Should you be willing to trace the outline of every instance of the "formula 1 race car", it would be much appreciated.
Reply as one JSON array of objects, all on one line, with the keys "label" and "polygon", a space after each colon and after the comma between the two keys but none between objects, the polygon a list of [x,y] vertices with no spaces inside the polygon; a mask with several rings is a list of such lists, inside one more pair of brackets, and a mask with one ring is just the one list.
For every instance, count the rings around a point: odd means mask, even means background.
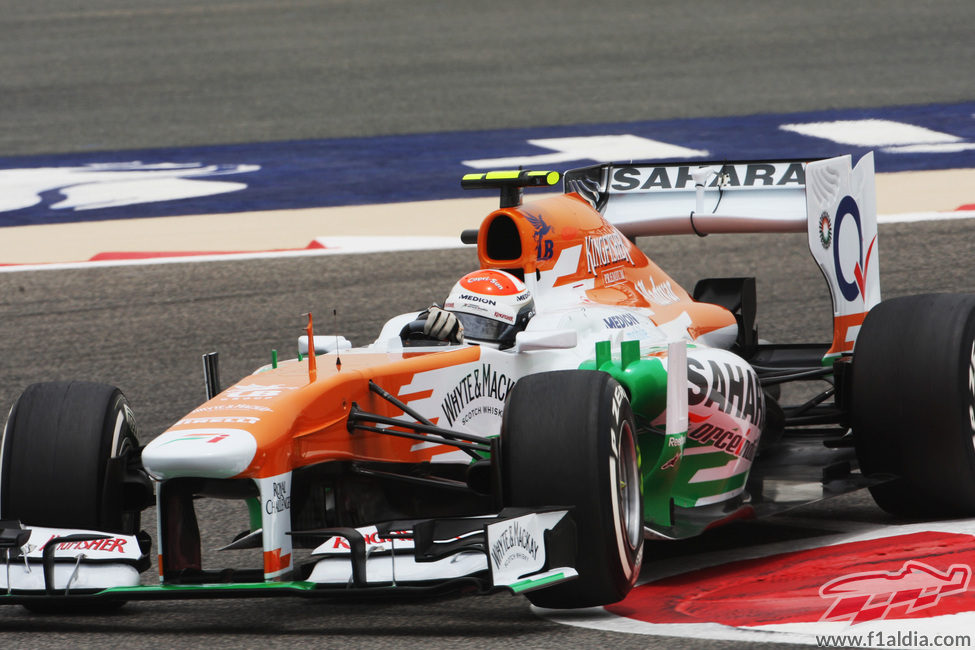
[{"label": "formula 1 race car", "polygon": [[[279,595],[332,596],[510,590],[548,608],[608,604],[624,598],[639,576],[645,539],[679,540],[726,523],[869,486],[880,507],[895,513],[975,514],[975,295],[925,295],[880,302],[873,158],[869,154],[853,167],[849,156],[813,161],[603,164],[565,173],[563,193],[522,204],[523,187],[550,187],[560,180],[558,172],[493,172],[465,176],[464,187],[500,189],[502,205],[462,239],[476,245],[480,269],[510,273],[532,294],[535,312],[505,344],[480,340],[470,319],[464,341],[444,342],[422,337],[424,321],[414,312],[389,319],[373,343],[357,349],[340,336],[315,336],[311,316],[296,359],[273,362],[222,391],[208,356],[208,400],[141,448],[126,399],[112,386],[79,382],[42,383],[29,386],[10,411],[0,449],[0,601],[40,608],[54,604],[170,598]],[[826,344],[772,344],[757,338],[755,278],[702,279],[689,294],[634,245],[636,236],[804,231],[832,296],[834,332]],[[248,505],[246,527],[225,549],[259,549],[264,562],[247,570],[204,567],[194,501],[201,498],[239,499]],[[150,566],[150,536],[140,530],[140,513],[155,505],[159,584],[142,584],[139,574]],[[786,405],[781,388],[796,382],[826,389]],[[518,321],[484,298],[485,314]]]}]

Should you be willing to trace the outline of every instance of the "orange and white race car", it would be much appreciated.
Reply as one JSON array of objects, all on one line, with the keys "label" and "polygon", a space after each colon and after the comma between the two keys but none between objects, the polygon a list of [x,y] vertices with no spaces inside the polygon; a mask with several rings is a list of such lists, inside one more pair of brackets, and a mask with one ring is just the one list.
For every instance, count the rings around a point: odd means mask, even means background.
[{"label": "orange and white race car", "polygon": [[[222,390],[210,364],[207,401],[140,448],[128,403],[115,387],[79,382],[37,383],[25,391],[10,411],[0,449],[0,601],[42,607],[66,602],[288,594],[311,596],[462,590],[525,592],[535,604],[556,607],[600,605],[623,599],[639,575],[645,539],[683,539],[728,521],[760,515],[867,486],[883,508],[896,512],[975,513],[975,296],[918,296],[881,303],[872,155],[853,166],[850,159],[693,163],[609,163],[565,173],[564,193],[522,203],[523,187],[550,187],[561,180],[557,172],[497,172],[465,176],[465,187],[501,189],[501,206],[463,239],[477,246],[480,271],[462,282],[443,307],[463,324],[442,340],[429,337],[429,312],[394,316],[371,344],[354,349],[343,337],[314,334],[311,316],[296,359],[274,362]],[[704,278],[688,293],[633,244],[638,236],[753,232],[807,233],[810,250],[827,281],[834,309],[831,341],[820,344],[771,344],[757,338],[754,278]],[[260,548],[261,565],[235,570],[204,566],[194,502],[200,498],[240,499],[249,506],[245,529],[225,549]],[[802,404],[783,404],[778,389],[786,382],[816,382],[826,387]],[[139,524],[142,510],[156,507],[155,551]],[[155,554],[160,584],[140,580]]]}]

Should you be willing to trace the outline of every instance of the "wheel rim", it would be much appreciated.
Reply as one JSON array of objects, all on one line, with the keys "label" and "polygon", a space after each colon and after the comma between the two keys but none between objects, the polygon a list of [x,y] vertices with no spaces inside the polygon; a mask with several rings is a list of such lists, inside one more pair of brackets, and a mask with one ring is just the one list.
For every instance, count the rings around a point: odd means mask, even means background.
[{"label": "wheel rim", "polygon": [[620,505],[620,523],[630,547],[634,549],[638,546],[642,535],[642,514],[640,510],[640,486],[639,465],[634,437],[629,422],[624,422],[621,427],[620,444],[617,472],[618,479],[617,492]]}]

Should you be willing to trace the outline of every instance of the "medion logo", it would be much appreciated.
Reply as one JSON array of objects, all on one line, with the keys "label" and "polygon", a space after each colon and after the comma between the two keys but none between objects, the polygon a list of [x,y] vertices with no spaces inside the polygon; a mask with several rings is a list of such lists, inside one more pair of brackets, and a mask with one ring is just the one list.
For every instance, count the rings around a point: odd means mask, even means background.
[{"label": "medion logo", "polygon": [[495,306],[497,302],[492,299],[487,298],[471,294],[463,294],[459,296],[459,300],[465,300],[473,302],[477,302],[489,305]]},{"label": "medion logo", "polygon": [[[801,187],[805,185],[805,170],[802,162],[790,163],[761,163],[731,164],[712,168],[715,172],[707,183],[708,188],[722,188],[774,186],[790,186]],[[619,192],[692,189],[696,186],[692,174],[701,168],[692,166],[650,167],[627,166],[614,169],[610,191]]]}]

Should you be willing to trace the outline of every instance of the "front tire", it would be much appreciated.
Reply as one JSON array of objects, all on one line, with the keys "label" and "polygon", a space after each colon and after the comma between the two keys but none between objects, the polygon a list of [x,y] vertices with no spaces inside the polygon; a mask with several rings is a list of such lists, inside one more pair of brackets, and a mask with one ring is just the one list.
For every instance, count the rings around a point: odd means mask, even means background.
[{"label": "front tire", "polygon": [[138,447],[134,419],[123,394],[114,386],[85,382],[49,382],[30,385],[11,409],[0,444],[0,517],[22,521],[26,525],[84,529],[129,534],[138,533],[141,509],[152,492],[148,477],[140,486],[140,472],[132,473],[131,464],[137,461]]},{"label": "front tire", "polygon": [[566,608],[603,605],[619,601],[627,595],[639,575],[643,553],[643,499],[636,431],[632,411],[624,388],[608,374],[596,371],[568,370],[529,375],[517,381],[505,409],[501,447],[503,493],[506,505],[523,507],[570,506],[577,529],[577,580],[527,593],[530,602],[543,607]]},{"label": "front tire", "polygon": [[928,294],[887,300],[871,309],[858,335],[853,358],[852,381],[852,423],[858,457],[864,474],[886,473],[896,475],[898,479],[870,488],[876,503],[887,512],[902,516],[975,516],[975,294]]}]

